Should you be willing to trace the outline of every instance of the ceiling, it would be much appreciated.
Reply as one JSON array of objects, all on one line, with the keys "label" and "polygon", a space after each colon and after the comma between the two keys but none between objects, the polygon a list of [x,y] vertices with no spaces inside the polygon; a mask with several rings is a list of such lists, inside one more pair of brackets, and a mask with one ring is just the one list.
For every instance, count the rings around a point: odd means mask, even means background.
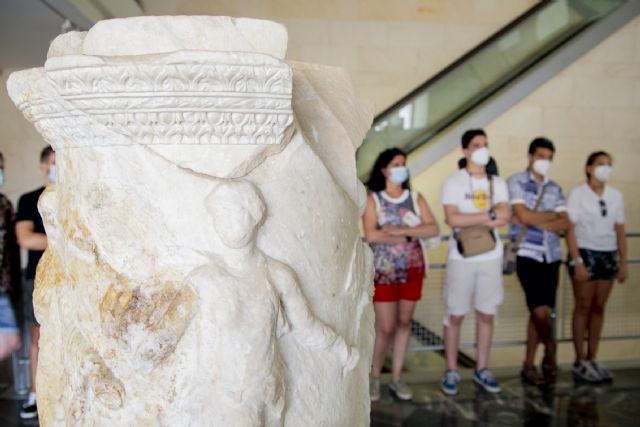
[{"label": "ceiling", "polygon": [[142,15],[144,13],[137,0],[0,0],[0,69],[23,68],[41,66],[45,60],[48,47],[51,41],[63,31],[63,24],[67,21],[64,28],[85,30],[98,20],[119,17]]}]

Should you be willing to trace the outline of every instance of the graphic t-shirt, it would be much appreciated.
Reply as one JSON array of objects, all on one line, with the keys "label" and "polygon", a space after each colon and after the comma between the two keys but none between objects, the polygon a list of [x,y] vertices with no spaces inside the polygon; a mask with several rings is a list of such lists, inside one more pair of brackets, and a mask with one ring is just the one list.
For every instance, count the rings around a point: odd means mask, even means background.
[{"label": "graphic t-shirt", "polygon": [[[493,203],[489,202],[490,186],[487,176],[480,179],[473,177],[463,168],[447,178],[444,182],[441,197],[441,205],[456,205],[460,213],[473,213],[488,212],[491,206],[501,203],[508,202],[509,198],[506,183],[499,176],[493,176]],[[464,258],[458,250],[456,242],[452,234],[449,240],[449,259],[475,261],[485,261],[503,257],[503,245],[495,228],[493,232],[496,239],[496,247],[492,251],[471,257]]]},{"label": "graphic t-shirt", "polygon": [[[414,269],[424,269],[424,262],[422,250],[419,241],[414,240],[395,244],[371,243],[370,245],[373,251],[375,272],[374,283],[378,285],[398,284],[407,282],[409,270]],[[408,225],[406,220],[411,217],[418,219],[409,190],[405,190],[399,198],[392,198],[384,192],[372,193],[376,206],[378,225],[381,229],[386,224],[397,226]]]}]

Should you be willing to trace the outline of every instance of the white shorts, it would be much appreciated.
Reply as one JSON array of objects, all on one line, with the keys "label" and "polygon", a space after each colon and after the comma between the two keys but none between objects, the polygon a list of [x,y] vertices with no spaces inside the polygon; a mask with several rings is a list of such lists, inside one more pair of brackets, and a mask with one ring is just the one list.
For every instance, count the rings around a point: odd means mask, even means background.
[{"label": "white shorts", "polygon": [[484,261],[448,260],[446,270],[445,286],[443,292],[443,297],[447,312],[445,319],[445,325],[448,320],[448,315],[462,316],[468,313],[470,306],[470,300],[475,294],[475,309],[481,313],[493,315],[497,313],[498,306],[503,302],[502,258],[497,258],[492,260]]}]

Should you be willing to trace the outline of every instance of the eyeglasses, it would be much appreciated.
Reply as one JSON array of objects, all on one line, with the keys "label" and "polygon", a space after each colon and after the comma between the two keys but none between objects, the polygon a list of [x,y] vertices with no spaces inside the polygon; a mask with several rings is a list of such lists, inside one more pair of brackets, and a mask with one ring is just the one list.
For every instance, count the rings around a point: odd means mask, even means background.
[{"label": "eyeglasses", "polygon": [[599,203],[602,217],[606,217],[607,215],[607,206],[604,200],[600,198]]}]

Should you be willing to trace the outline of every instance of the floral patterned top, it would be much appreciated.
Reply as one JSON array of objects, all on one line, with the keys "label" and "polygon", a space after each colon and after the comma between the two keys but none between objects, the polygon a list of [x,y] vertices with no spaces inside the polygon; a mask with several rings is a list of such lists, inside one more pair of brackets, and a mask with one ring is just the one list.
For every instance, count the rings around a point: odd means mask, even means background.
[{"label": "floral patterned top", "polygon": [[[409,269],[424,269],[424,260],[421,246],[418,240],[416,240],[394,244],[370,243],[374,256],[375,277],[374,281],[375,285],[382,285],[406,283]],[[387,224],[398,226],[406,224],[404,219],[406,215],[415,215],[415,210],[409,189],[405,191],[397,200],[382,192],[371,193],[376,203],[378,226],[380,228]]]}]

